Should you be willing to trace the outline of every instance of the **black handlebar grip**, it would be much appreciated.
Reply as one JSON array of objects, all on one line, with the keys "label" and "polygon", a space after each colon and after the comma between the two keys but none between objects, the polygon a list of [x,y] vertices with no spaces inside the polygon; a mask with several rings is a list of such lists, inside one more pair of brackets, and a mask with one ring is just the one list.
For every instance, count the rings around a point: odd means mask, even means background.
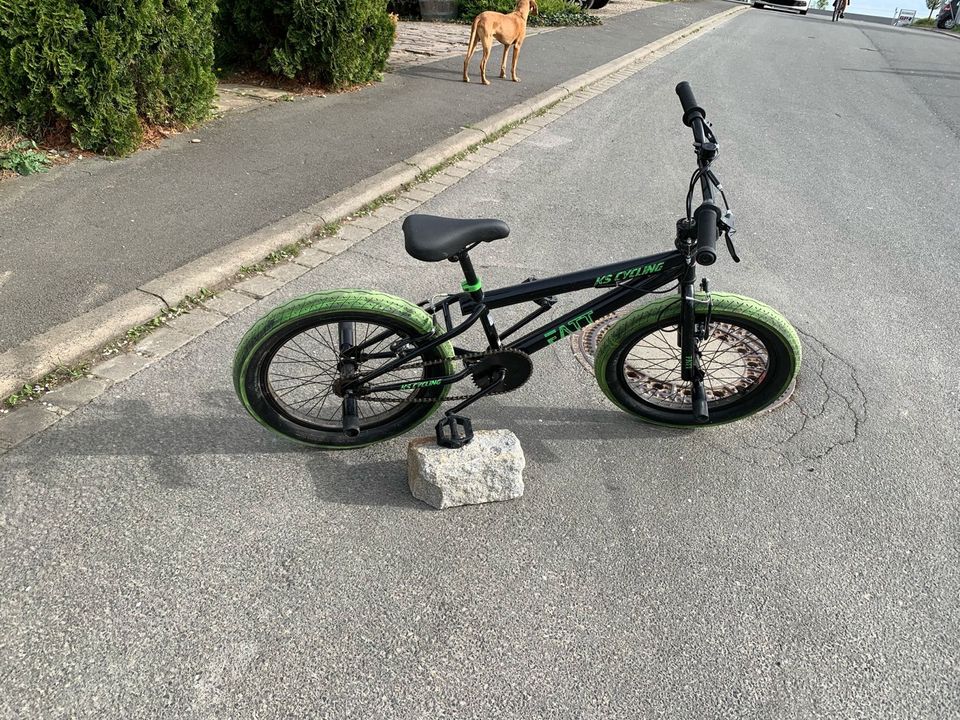
[{"label": "black handlebar grip", "polygon": [[705,266],[711,265],[715,262],[717,257],[716,248],[718,237],[719,210],[715,205],[705,204],[697,208],[694,215],[697,226],[697,247],[695,257],[698,264]]},{"label": "black handlebar grip", "polygon": [[701,119],[705,119],[705,111],[698,105],[693,93],[692,89],[688,82],[682,81],[676,87],[676,92],[679,97],[684,112],[683,117],[683,123],[689,127],[692,126],[693,118],[698,115]]}]

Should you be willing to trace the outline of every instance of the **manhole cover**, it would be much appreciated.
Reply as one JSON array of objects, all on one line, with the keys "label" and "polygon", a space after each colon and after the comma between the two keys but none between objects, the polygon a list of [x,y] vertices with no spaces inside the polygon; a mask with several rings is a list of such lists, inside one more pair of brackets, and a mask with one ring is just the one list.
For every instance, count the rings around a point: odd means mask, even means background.
[{"label": "manhole cover", "polygon": [[572,336],[571,341],[574,356],[588,372],[594,373],[594,362],[598,346],[606,332],[619,320],[623,317],[623,313],[615,312],[587,326]]},{"label": "manhole cover", "polygon": [[[579,332],[573,335],[571,339],[571,344],[574,356],[581,365],[590,373],[594,374],[594,365],[597,349],[607,331],[625,315],[621,312],[615,312],[585,327]],[[778,400],[762,412],[768,412],[781,406],[790,399],[795,389],[796,381],[793,380]]]}]

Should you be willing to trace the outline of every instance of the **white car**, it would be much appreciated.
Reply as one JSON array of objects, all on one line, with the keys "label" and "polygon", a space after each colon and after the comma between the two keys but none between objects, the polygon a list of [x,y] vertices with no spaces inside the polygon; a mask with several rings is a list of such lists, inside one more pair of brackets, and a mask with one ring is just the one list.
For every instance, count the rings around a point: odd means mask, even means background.
[{"label": "white car", "polygon": [[806,15],[809,7],[809,0],[765,0],[762,2],[753,2],[753,8],[762,8],[766,5],[796,11],[802,15]]}]

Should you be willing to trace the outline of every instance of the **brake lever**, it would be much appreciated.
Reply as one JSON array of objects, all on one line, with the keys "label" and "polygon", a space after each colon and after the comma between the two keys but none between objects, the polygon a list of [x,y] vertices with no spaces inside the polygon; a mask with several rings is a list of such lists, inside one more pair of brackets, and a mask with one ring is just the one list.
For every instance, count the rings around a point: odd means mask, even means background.
[{"label": "brake lever", "polygon": [[741,262],[733,243],[731,236],[737,233],[734,224],[733,212],[728,208],[719,221],[719,225],[724,234],[726,246],[728,251],[735,263]]},{"label": "brake lever", "polygon": [[735,263],[740,263],[741,261],[739,257],[736,252],[735,248],[729,233],[725,233],[725,240],[727,249]]}]

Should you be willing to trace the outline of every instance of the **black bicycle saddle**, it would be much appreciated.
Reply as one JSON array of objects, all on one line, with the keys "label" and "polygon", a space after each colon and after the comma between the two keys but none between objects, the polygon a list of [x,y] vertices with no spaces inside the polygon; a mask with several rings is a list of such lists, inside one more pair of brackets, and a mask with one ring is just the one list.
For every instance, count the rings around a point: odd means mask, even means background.
[{"label": "black bicycle saddle", "polygon": [[434,262],[450,258],[471,245],[481,242],[489,242],[507,237],[511,231],[504,221],[493,219],[458,219],[418,214],[407,216],[402,225],[404,235],[406,252],[416,259],[429,262]]}]

